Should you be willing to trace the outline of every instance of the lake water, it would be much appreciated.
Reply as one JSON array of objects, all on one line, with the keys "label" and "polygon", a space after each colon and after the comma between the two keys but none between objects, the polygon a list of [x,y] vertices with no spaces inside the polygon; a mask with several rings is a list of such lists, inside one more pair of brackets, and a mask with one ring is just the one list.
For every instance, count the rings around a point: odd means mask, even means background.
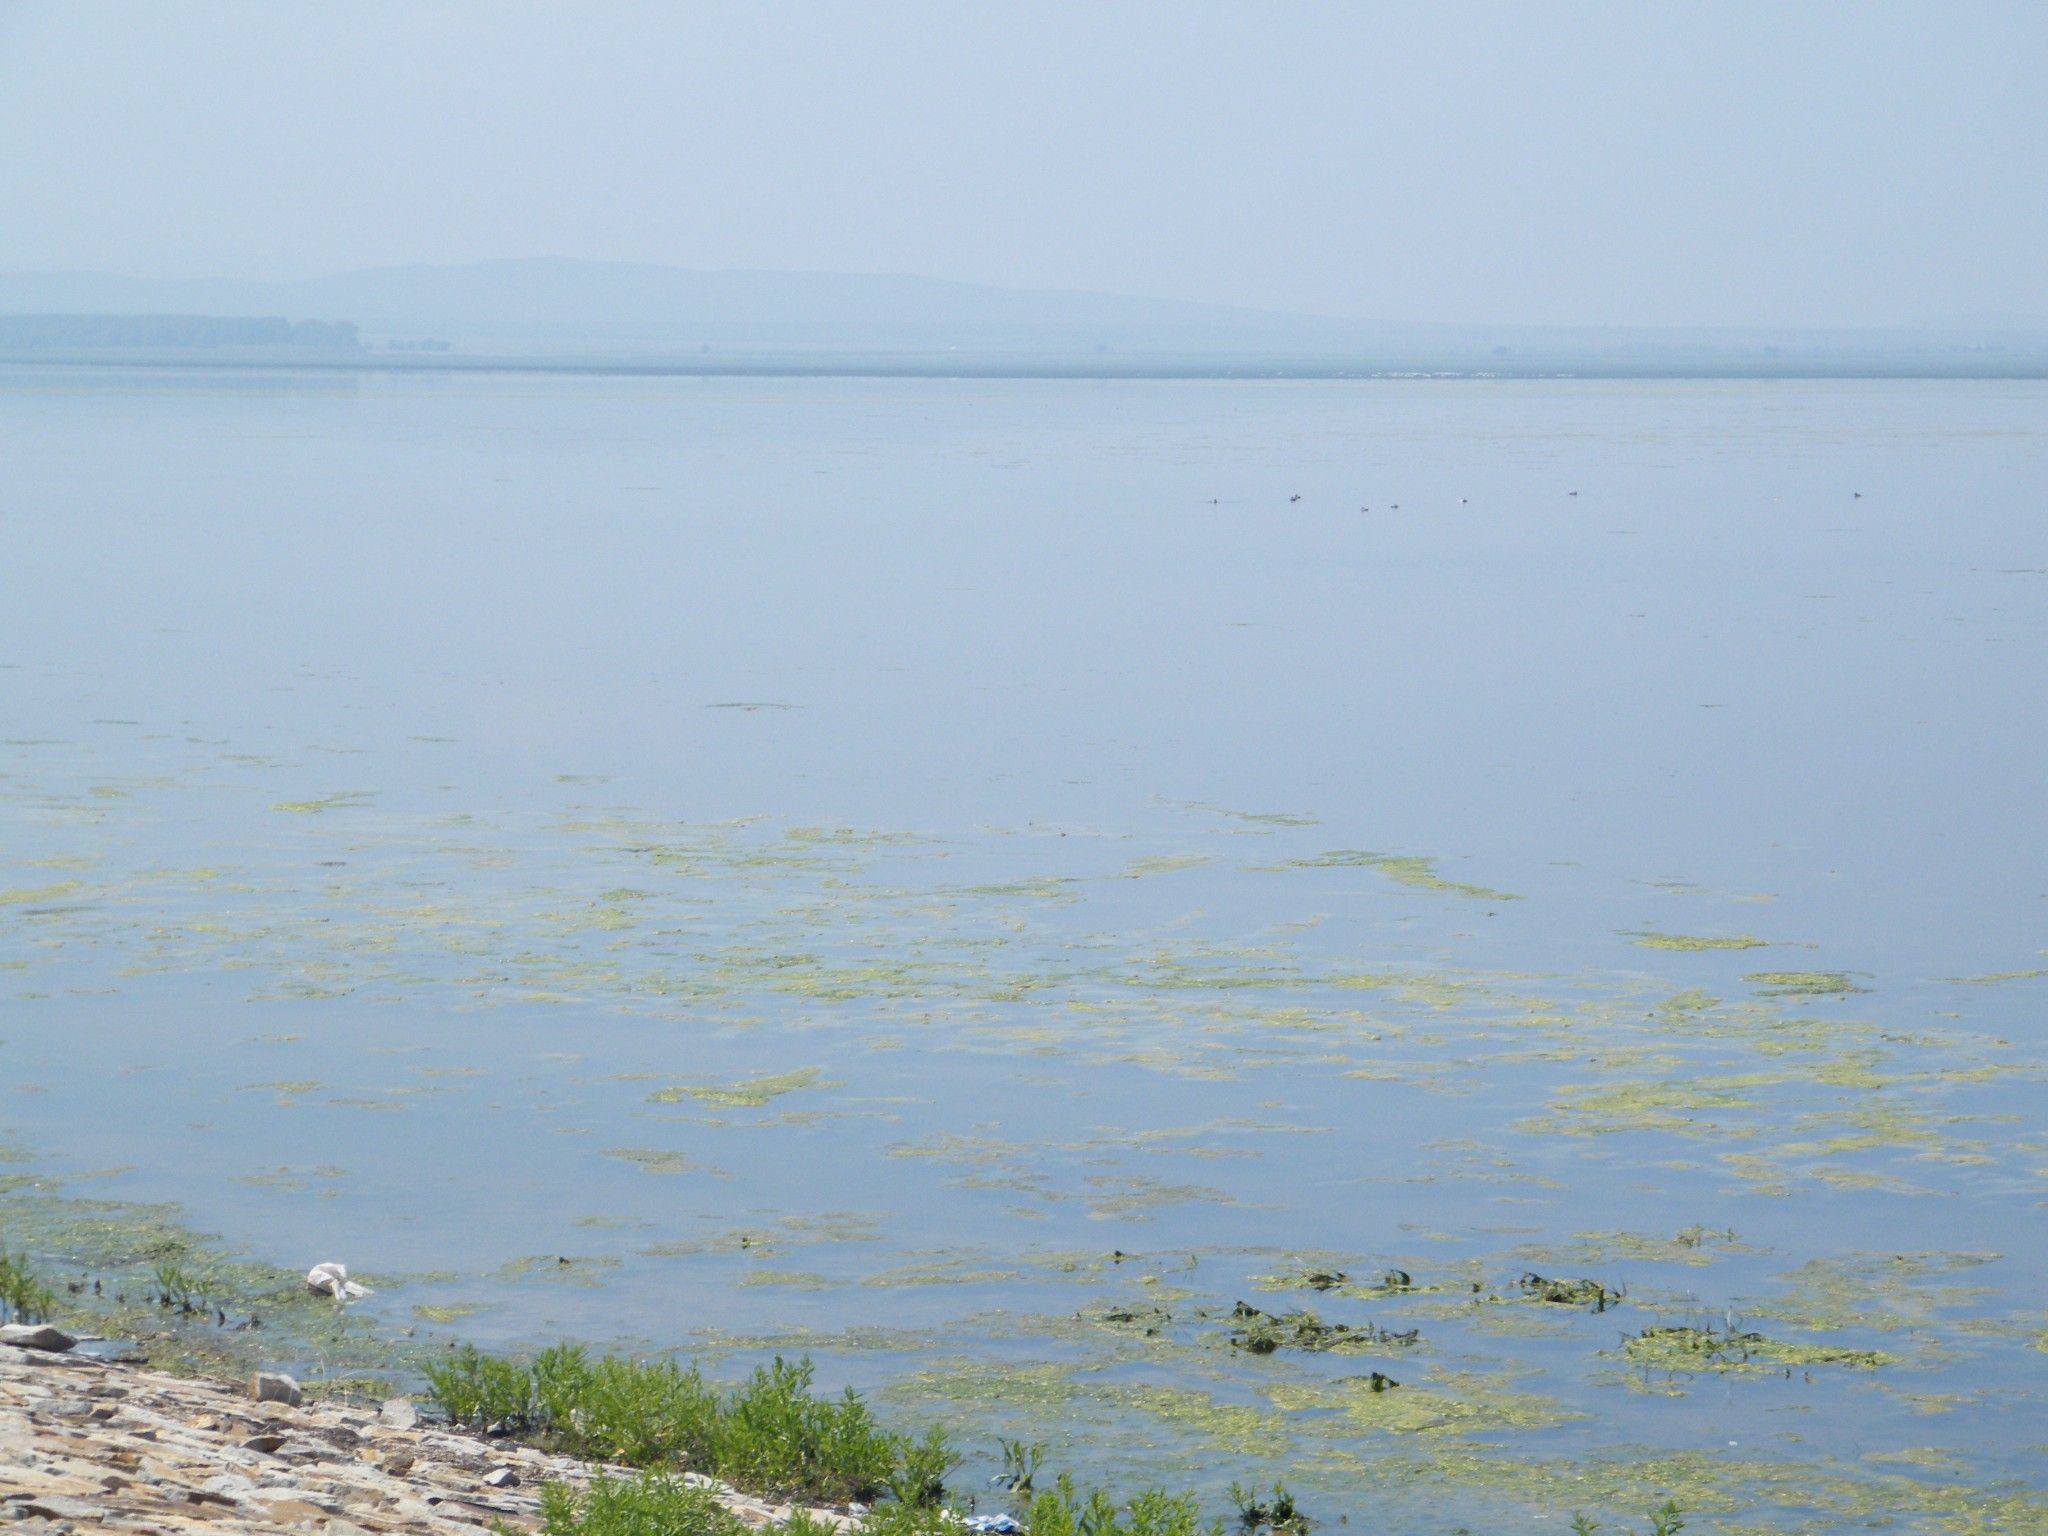
[{"label": "lake water", "polygon": [[[0,393],[0,1136],[72,1196],[173,1203],[233,1251],[283,1265],[341,1258],[377,1281],[373,1325],[515,1348],[561,1338],[691,1353],[720,1375],[799,1349],[903,1418],[956,1425],[985,1479],[997,1433],[1047,1440],[1054,1463],[1114,1481],[1288,1477],[1311,1514],[1394,1530],[1563,1528],[1574,1508],[1620,1519],[1675,1496],[1702,1529],[2045,1530],[2048,1128],[2040,1099],[2048,980],[2048,386],[2032,383],[895,381],[320,376],[13,369]],[[1353,1327],[1260,1353],[1237,1303]]]}]

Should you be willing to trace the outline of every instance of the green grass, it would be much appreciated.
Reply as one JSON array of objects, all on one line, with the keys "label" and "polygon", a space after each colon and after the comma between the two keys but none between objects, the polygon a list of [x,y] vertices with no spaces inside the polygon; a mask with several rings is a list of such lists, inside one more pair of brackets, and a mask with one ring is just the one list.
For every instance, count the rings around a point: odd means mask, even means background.
[{"label": "green grass", "polygon": [[1020,1521],[1027,1536],[1222,1536],[1222,1522],[1203,1522],[1197,1500],[1192,1495],[1174,1495],[1160,1489],[1148,1490],[1121,1504],[1099,1489],[1080,1496],[1071,1478],[1063,1474],[1052,1488],[1036,1494]]},{"label": "green grass", "polygon": [[[644,1472],[633,1478],[597,1477],[582,1494],[561,1484],[544,1485],[541,1496],[542,1536],[740,1536],[752,1529],[719,1503],[709,1490],[667,1472]],[[1082,1495],[1064,1475],[1054,1487],[1036,1495],[1018,1518],[1026,1536],[1222,1536],[1222,1522],[1202,1522],[1196,1499],[1152,1489],[1121,1503],[1097,1489]],[[860,1524],[863,1536],[960,1536],[960,1516],[938,1504],[891,1502],[873,1507]],[[832,1536],[832,1526],[801,1511],[778,1528],[780,1536]],[[1274,1530],[1299,1530],[1302,1526],[1278,1526]]]},{"label": "green grass", "polygon": [[541,1493],[542,1536],[742,1536],[752,1530],[706,1489],[667,1474],[621,1479],[600,1476],[580,1495],[559,1482],[545,1485]]},{"label": "green grass", "polygon": [[656,1471],[688,1470],[711,1474],[757,1494],[835,1504],[871,1500],[887,1490],[905,1504],[934,1505],[943,1497],[945,1476],[958,1464],[936,1426],[919,1440],[885,1431],[855,1392],[827,1398],[814,1392],[812,1363],[777,1360],[723,1393],[675,1362],[591,1357],[578,1346],[556,1346],[525,1364],[487,1355],[467,1345],[425,1368],[433,1399],[455,1424],[476,1428],[491,1427],[577,1457]]}]

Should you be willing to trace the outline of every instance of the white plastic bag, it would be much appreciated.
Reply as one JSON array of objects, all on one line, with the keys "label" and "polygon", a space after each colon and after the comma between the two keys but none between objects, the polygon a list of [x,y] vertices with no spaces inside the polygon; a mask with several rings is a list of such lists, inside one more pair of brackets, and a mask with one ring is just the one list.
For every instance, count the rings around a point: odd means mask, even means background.
[{"label": "white plastic bag", "polygon": [[371,1294],[370,1289],[348,1279],[347,1265],[337,1262],[323,1262],[315,1265],[306,1275],[306,1285],[314,1292],[328,1295],[343,1301],[357,1298]]}]

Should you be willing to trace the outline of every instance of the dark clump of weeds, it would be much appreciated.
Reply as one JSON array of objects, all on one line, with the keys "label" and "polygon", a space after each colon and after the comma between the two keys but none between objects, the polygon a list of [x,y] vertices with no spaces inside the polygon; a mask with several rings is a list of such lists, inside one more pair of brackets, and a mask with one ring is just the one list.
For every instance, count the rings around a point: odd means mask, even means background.
[{"label": "dark clump of weeds", "polygon": [[1585,1306],[1596,1312],[1603,1312],[1623,1299],[1623,1292],[1594,1279],[1563,1279],[1546,1277],[1533,1272],[1526,1272],[1517,1283],[1524,1298],[1547,1304],[1571,1306]]},{"label": "dark clump of weeds", "polygon": [[1228,1494],[1238,1512],[1240,1529],[1248,1536],[1267,1531],[1276,1536],[1302,1536],[1312,1527],[1308,1517],[1301,1513],[1292,1494],[1282,1482],[1275,1482],[1269,1494],[1262,1494],[1233,1482]]},{"label": "dark clump of weeds", "polygon": [[174,1310],[183,1316],[192,1316],[201,1310],[204,1299],[204,1285],[174,1260],[165,1260],[155,1264],[151,1275],[156,1303],[163,1310]]},{"label": "dark clump of weeds", "polygon": [[1272,1354],[1283,1348],[1315,1352],[1334,1352],[1414,1345],[1420,1340],[1419,1330],[1391,1331],[1374,1324],[1355,1325],[1325,1321],[1313,1312],[1299,1309],[1280,1315],[1269,1314],[1240,1300],[1229,1314],[1234,1325],[1229,1336],[1232,1345],[1254,1355]]},{"label": "dark clump of weeds", "polygon": [[[1648,1517],[1650,1523],[1648,1536],[1679,1536],[1686,1524],[1678,1504],[1668,1500],[1660,1509],[1651,1512]],[[1573,1536],[1597,1536],[1601,1528],[1596,1522],[1581,1513],[1574,1515],[1571,1528]]]}]

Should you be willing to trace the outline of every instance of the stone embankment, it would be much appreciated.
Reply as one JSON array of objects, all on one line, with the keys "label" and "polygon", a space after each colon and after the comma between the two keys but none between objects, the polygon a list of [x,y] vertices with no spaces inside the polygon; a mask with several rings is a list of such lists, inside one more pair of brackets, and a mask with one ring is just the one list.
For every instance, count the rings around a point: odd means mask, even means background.
[{"label": "stone embankment", "polygon": [[[244,1533],[475,1533],[499,1522],[516,1531],[537,1527],[540,1486],[551,1480],[582,1487],[596,1470],[583,1463],[421,1422],[411,1404],[400,1399],[375,1407],[300,1402],[288,1378],[266,1377],[236,1386],[179,1377],[59,1349],[32,1346],[0,1341],[0,1532],[122,1532],[240,1536]],[[720,1488],[720,1497],[750,1524],[768,1528],[792,1511]],[[853,1522],[821,1510],[822,1517],[848,1528]]]}]

